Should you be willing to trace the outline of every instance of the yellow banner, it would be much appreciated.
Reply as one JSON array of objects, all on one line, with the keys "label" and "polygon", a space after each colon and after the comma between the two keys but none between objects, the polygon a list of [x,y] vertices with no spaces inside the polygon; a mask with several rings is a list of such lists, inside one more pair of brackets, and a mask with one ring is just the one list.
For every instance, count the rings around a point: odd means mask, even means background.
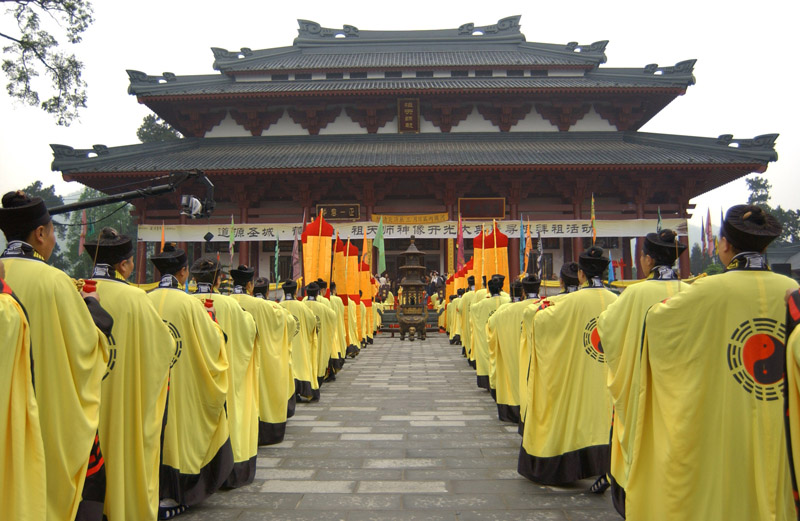
[{"label": "yellow banner", "polygon": [[434,214],[410,215],[385,215],[372,214],[372,221],[379,222],[382,216],[384,225],[389,224],[433,224],[447,221],[449,217],[447,213],[438,213]]}]

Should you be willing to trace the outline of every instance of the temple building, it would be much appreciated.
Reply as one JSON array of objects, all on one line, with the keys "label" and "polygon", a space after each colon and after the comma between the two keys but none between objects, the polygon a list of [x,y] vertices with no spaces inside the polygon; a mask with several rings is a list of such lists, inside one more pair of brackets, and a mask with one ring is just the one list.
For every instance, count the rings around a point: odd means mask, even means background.
[{"label": "temple building", "polygon": [[[350,26],[334,30],[300,19],[298,36],[290,46],[260,50],[212,48],[214,74],[179,76],[172,73],[154,74],[129,70],[129,93],[186,136],[176,141],[85,149],[53,144],[53,167],[65,177],[106,192],[129,190],[132,183],[181,170],[202,170],[215,185],[216,209],[210,220],[194,221],[176,212],[181,194],[134,202],[140,228],[139,266],[144,266],[146,247],[160,240],[161,223],[166,222],[167,238],[182,241],[194,257],[210,251],[227,251],[231,217],[235,221],[238,261],[271,273],[276,239],[280,239],[281,278],[288,277],[293,230],[322,211],[344,239],[351,238],[360,247],[364,232],[371,238],[380,215],[391,229],[386,241],[389,272],[394,269],[392,252],[402,252],[413,233],[429,267],[446,273],[452,266],[455,223],[461,214],[470,237],[494,219],[502,223],[510,238],[510,274],[519,272],[519,222],[531,223],[544,240],[547,272],[557,271],[564,260],[573,260],[592,238],[586,227],[594,208],[600,243],[609,248],[620,269],[615,276],[629,278],[637,256],[637,237],[654,230],[657,217],[684,232],[693,197],[754,172],[763,172],[777,157],[774,134],[742,139],[645,133],[638,130],[695,82],[692,59],[667,66],[648,64],[632,68],[605,68],[607,42],[552,44],[528,42],[520,29],[520,17],[514,15],[487,26],[468,24],[445,30],[369,31]],[[680,260],[682,276],[688,275],[688,252]]]}]

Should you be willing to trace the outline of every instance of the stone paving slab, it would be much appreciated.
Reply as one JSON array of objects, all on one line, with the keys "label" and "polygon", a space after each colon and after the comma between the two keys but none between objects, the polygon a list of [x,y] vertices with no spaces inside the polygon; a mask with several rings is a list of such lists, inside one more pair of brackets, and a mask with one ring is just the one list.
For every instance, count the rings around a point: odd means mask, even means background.
[{"label": "stone paving slab", "polygon": [[514,425],[497,420],[497,407],[487,392],[477,387],[475,375],[461,354],[461,346],[451,346],[444,335],[430,334],[425,342],[405,342],[382,334],[354,360],[349,359],[335,381],[322,385],[320,402],[297,404],[297,413],[288,423],[284,443],[259,448],[255,483],[235,490],[221,491],[178,518],[187,521],[339,520],[348,521],[470,521],[499,520],[564,521],[621,520],[611,505],[610,495],[598,496],[586,492],[593,480],[584,480],[570,487],[545,487],[529,481],[516,474],[517,458],[521,440]]}]

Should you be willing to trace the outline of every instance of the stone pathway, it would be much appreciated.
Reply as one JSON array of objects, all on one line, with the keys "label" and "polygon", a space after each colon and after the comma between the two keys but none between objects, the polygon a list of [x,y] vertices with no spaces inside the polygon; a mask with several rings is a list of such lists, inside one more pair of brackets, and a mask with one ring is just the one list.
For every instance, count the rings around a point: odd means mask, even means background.
[{"label": "stone pathway", "polygon": [[610,495],[598,496],[584,492],[593,480],[584,480],[572,488],[542,487],[523,478],[515,472],[521,439],[513,425],[498,421],[495,404],[487,392],[476,387],[475,374],[462,356],[460,347],[449,345],[445,335],[431,334],[426,342],[402,342],[383,333],[352,362],[348,361],[335,382],[323,385],[321,401],[313,404],[298,404],[296,415],[289,420],[285,442],[258,450],[258,469],[254,483],[241,489],[220,492],[178,518],[182,520],[254,521],[259,520],[531,520],[620,520],[610,503]]}]

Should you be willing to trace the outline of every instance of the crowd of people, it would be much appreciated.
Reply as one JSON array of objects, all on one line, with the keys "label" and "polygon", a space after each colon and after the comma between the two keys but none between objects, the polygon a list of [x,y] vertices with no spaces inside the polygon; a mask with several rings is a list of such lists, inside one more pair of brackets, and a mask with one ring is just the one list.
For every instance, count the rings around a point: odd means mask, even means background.
[{"label": "crowd of people", "polygon": [[[1,198],[0,226],[9,243],[0,260],[0,356],[0,509],[5,520],[139,520],[172,519],[217,491],[245,486],[254,480],[258,446],[280,443],[297,402],[319,401],[321,388],[369,343],[380,322],[361,301],[358,312],[349,313],[333,282],[314,280],[305,286],[305,299],[296,300],[297,282],[284,282],[282,302],[269,301],[270,281],[243,264],[229,271],[234,284],[230,296],[219,292],[223,269],[218,260],[203,257],[190,265],[185,251],[170,243],[149,259],[162,275],[155,289],[147,292],[125,281],[134,271],[134,241],[108,227],[84,244],[94,270],[78,281],[46,263],[55,246],[54,226],[43,200],[12,191]],[[196,289],[188,292],[190,277]]]},{"label": "crowd of people", "polygon": [[[258,446],[280,443],[297,402],[315,402],[323,386],[368,344],[380,326],[379,301],[371,308],[337,293],[335,282],[307,281],[300,301],[296,281],[284,282],[282,301],[269,300],[270,281],[243,264],[229,271],[234,284],[229,296],[219,292],[223,269],[218,259],[200,258],[190,265],[186,252],[170,243],[150,259],[162,277],[149,293],[125,281],[134,271],[134,242],[109,227],[84,245],[94,269],[78,282],[47,263],[55,245],[54,226],[43,200],[12,191],[1,198],[0,226],[9,243],[0,261],[0,501],[4,518],[19,520],[148,520],[174,518],[222,488],[239,488],[254,481]],[[508,284],[503,275],[467,279],[467,287],[439,300],[443,278],[432,272],[428,289],[442,327],[475,371],[477,386],[488,391],[497,404],[498,420],[519,424],[521,443],[517,471],[540,485],[561,485],[596,476],[591,492],[610,490],[617,511],[633,520],[685,519],[784,520],[798,518],[795,470],[800,463],[800,340],[800,298],[797,281],[771,272],[763,251],[782,231],[776,220],[757,206],[741,205],[730,208],[722,225],[719,252],[727,272],[684,283],[672,267],[685,248],[670,229],[646,235],[640,263],[650,276],[617,294],[608,290],[602,279],[610,261],[602,248],[592,246],[560,270],[562,293],[540,299],[540,281],[533,274]]]},{"label": "crowd of people", "polygon": [[531,275],[510,284],[510,294],[502,291],[504,277],[495,275],[476,290],[475,277],[440,305],[451,344],[459,345],[470,366],[475,369],[477,386],[488,390],[496,402],[499,420],[517,423],[522,437],[517,470],[525,478],[544,485],[566,485],[582,479],[598,477],[589,491],[603,494],[610,486],[615,509],[630,520],[798,520],[795,469],[800,468],[800,341],[800,298],[797,281],[771,271],[764,255],[767,246],[782,233],[778,222],[758,206],[738,205],[729,209],[722,225],[719,250],[726,272],[684,283],[672,268],[685,247],[670,229],[646,235],[640,262],[649,277],[617,294],[608,290],[602,279],[610,261],[601,248],[592,246],[561,269],[561,294],[539,298],[540,281]]}]

